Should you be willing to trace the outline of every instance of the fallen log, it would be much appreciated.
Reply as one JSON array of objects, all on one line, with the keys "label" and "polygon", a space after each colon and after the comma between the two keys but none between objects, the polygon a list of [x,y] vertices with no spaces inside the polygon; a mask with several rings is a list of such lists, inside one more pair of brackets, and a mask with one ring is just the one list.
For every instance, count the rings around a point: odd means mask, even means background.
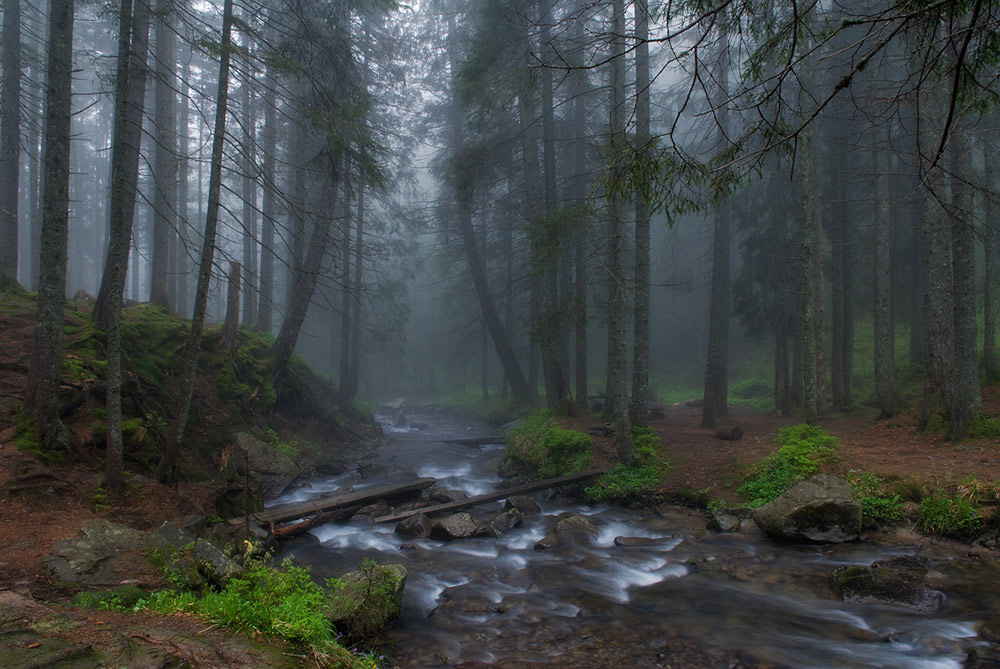
[{"label": "fallen log", "polygon": [[458,438],[446,440],[445,443],[472,446],[478,446],[498,444],[505,444],[505,436],[494,435],[492,436],[480,437]]},{"label": "fallen log", "polygon": [[[266,509],[249,515],[249,522],[264,527],[269,527],[297,519],[320,515],[336,509],[367,504],[375,501],[422,490],[436,484],[435,478],[422,478],[407,482],[374,487],[355,492],[338,494],[298,503],[286,504]],[[229,519],[229,525],[238,527],[248,522],[248,517]]]},{"label": "fallen log", "polygon": [[722,427],[717,430],[717,438],[725,440],[740,440],[744,434],[742,429],[736,425],[731,427]]},{"label": "fallen log", "polygon": [[485,494],[434,506],[411,510],[392,515],[374,518],[374,522],[379,523],[399,521],[422,513],[428,516],[470,508],[482,504],[507,498],[511,496],[524,494],[584,481],[598,476],[605,473],[605,469],[593,469],[587,471],[532,483],[508,489]]}]

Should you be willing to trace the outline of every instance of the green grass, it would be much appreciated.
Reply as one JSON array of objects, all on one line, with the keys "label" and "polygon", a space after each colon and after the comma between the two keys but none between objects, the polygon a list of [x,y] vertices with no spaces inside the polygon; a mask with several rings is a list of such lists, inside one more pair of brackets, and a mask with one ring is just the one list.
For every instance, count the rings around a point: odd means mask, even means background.
[{"label": "green grass", "polygon": [[232,578],[221,591],[206,590],[201,597],[190,591],[172,590],[155,593],[137,603],[136,608],[163,614],[196,614],[210,621],[250,635],[279,639],[307,648],[316,659],[333,660],[335,666],[359,667],[364,665],[361,660],[339,645],[327,614],[331,601],[331,594],[312,580],[309,572],[286,561],[280,568],[270,567],[260,562],[251,562],[241,576]]},{"label": "green grass", "polygon": [[591,466],[591,439],[589,435],[578,431],[563,429],[547,412],[539,411],[528,416],[521,425],[511,431],[507,438],[507,456],[531,471],[535,478],[545,479],[582,471]]},{"label": "green grass", "polygon": [[661,456],[662,444],[653,429],[649,427],[633,427],[632,432],[637,461],[629,464],[620,463],[597,479],[593,484],[585,488],[584,492],[589,499],[596,502],[615,500],[627,503],[639,503],[656,501],[656,488],[664,472],[668,469],[669,465]]},{"label": "green grass", "polygon": [[895,524],[904,519],[904,509],[899,494],[893,494],[886,491],[883,479],[870,472],[858,472],[853,470],[848,473],[846,478],[862,507],[862,516],[864,525],[870,527],[878,527]]},{"label": "green grass", "polygon": [[970,500],[962,497],[950,497],[943,491],[938,490],[922,500],[918,512],[917,525],[923,531],[931,535],[966,540],[973,538],[982,532],[985,520],[979,514]]},{"label": "green grass", "polygon": [[835,437],[818,426],[801,424],[780,429],[776,441],[778,450],[749,468],[739,489],[740,494],[745,498],[749,507],[759,507],[775,499],[795,484],[816,472],[822,463],[830,460],[838,445]]}]

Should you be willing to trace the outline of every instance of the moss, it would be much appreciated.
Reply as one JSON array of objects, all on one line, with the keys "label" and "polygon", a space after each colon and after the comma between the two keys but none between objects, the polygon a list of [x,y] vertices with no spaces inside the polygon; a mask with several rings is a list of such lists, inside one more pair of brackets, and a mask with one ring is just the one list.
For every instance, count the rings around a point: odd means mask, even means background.
[{"label": "moss", "polygon": [[14,412],[14,419],[16,427],[15,438],[16,448],[20,451],[32,454],[54,465],[64,465],[68,456],[65,451],[54,449],[42,449],[38,443],[34,420],[29,411],[22,406]]},{"label": "moss", "polygon": [[589,435],[578,431],[564,429],[546,412],[535,412],[507,436],[507,457],[527,468],[537,478],[545,479],[582,471],[591,465],[591,439]]}]

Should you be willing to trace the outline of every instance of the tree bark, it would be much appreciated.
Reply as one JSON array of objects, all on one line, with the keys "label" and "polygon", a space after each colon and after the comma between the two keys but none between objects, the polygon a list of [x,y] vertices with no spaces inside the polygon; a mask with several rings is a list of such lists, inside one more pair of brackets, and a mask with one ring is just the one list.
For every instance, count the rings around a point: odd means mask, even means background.
[{"label": "tree bark", "polygon": [[[609,316],[607,390],[606,394],[615,432],[615,446],[618,460],[631,463],[635,458],[628,412],[626,339],[627,299],[625,269],[625,227],[624,204],[618,192],[612,191],[607,194],[610,210],[608,236],[607,270],[609,277]],[[610,111],[611,180],[619,184],[623,176],[623,153],[626,141],[625,104],[625,19],[624,0],[612,0],[612,19]]]},{"label": "tree bark", "polygon": [[[138,184],[138,175],[147,70],[146,64],[150,18],[149,6],[141,0],[133,5],[129,2],[128,25],[123,12],[120,33],[124,32],[125,37],[119,36],[113,147],[111,188],[109,212],[109,236],[112,228],[119,229],[121,238],[119,262],[126,268],[133,236],[132,232],[135,213],[135,201]],[[93,318],[98,327],[107,327],[110,296],[110,275],[114,261],[109,254],[106,259],[100,288],[94,304]],[[134,283],[138,278],[137,262],[132,275]],[[117,150],[121,155],[120,160],[114,155]],[[120,227],[114,219],[120,216]],[[133,298],[138,294],[133,289]]]},{"label": "tree bark", "polygon": [[232,0],[224,0],[217,101],[213,137],[208,199],[202,247],[191,327],[183,352],[183,370],[179,385],[177,412],[163,454],[156,471],[156,479],[172,483],[176,482],[176,464],[183,444],[193,392],[201,346],[211,273],[215,253],[220,201],[223,151],[225,140],[231,53]]},{"label": "tree bark", "polygon": [[[635,268],[634,272],[635,288],[634,296],[632,390],[630,420],[633,425],[648,425],[649,377],[649,358],[650,336],[649,332],[650,286],[650,209],[642,194],[635,197]],[[650,116],[649,27],[649,14],[647,0],[632,0],[635,24],[636,48],[635,54],[636,118],[636,141],[640,153],[647,153],[651,148]]]},{"label": "tree bark", "polygon": [[182,73],[181,84],[185,93],[181,98],[178,116],[178,130],[177,135],[179,144],[177,177],[178,181],[176,206],[178,227],[178,238],[176,258],[174,269],[175,298],[174,305],[175,311],[185,319],[188,315],[188,274],[189,270],[188,255],[191,228],[188,214],[189,208],[188,198],[189,188],[188,181],[190,168],[187,158],[190,153],[191,143],[189,133],[189,97],[190,93],[189,78],[190,69],[189,64],[185,62]]},{"label": "tree bark", "polygon": [[237,262],[231,262],[228,273],[227,298],[227,306],[223,328],[222,344],[229,351],[234,351],[240,320],[241,265]]},{"label": "tree bark", "polygon": [[267,68],[264,104],[264,125],[262,136],[263,167],[262,217],[259,302],[257,312],[257,329],[270,333],[272,327],[272,314],[274,294],[275,230],[275,197],[276,179],[275,158],[277,139],[276,101],[275,84],[270,67]]},{"label": "tree bark", "polygon": [[813,218],[816,212],[813,201],[816,196],[814,192],[811,146],[815,138],[809,137],[802,151],[802,161],[799,179],[801,206],[800,216],[801,284],[800,328],[802,371],[802,405],[805,422],[812,425],[818,421],[817,356],[817,321],[815,309],[816,279],[818,261],[815,234],[815,222]]},{"label": "tree bark", "polygon": [[255,138],[254,134],[255,122],[252,97],[252,75],[248,72],[242,81],[241,118],[243,128],[242,139],[242,186],[243,272],[243,304],[242,323],[249,325],[256,322],[256,308],[258,299],[255,293],[255,283],[257,272],[257,211]]},{"label": "tree bark", "polygon": [[43,190],[41,252],[37,312],[27,384],[26,403],[33,415],[38,446],[43,450],[64,451],[69,442],[68,435],[59,418],[58,406],[63,347],[63,324],[68,236],[70,162],[70,132],[72,85],[72,46],[74,11],[74,0],[51,0],[47,51],[48,77],[46,89],[46,126],[44,156],[45,169]]},{"label": "tree bark", "polygon": [[[989,133],[983,136],[984,148],[984,169],[985,191],[983,201],[983,221],[984,270],[983,283],[984,305],[984,361],[986,380],[991,383],[1000,380],[1000,365],[997,354],[997,283],[1000,278],[1000,267],[998,263],[996,205],[996,199],[998,190],[997,177],[997,155],[998,145],[993,134]],[[1000,117],[995,108],[991,114],[991,118],[995,123]]]},{"label": "tree bark", "polygon": [[0,91],[0,284],[16,282],[18,273],[18,232],[20,157],[21,52],[20,19],[21,0],[3,0],[3,50],[1,56],[3,72],[2,87]]},{"label": "tree bark", "polygon": [[171,307],[169,286],[170,238],[175,234],[177,217],[175,208],[177,200],[177,149],[175,93],[176,89],[174,28],[172,24],[172,0],[156,0],[155,40],[155,132],[153,174],[154,178],[152,256],[150,302],[155,305],[167,308]]},{"label": "tree bark", "polygon": [[339,386],[342,391],[350,385],[350,350],[353,344],[351,340],[351,264],[352,260],[351,247],[351,229],[353,186],[353,177],[350,158],[345,158],[344,165],[343,192],[344,193],[340,221],[340,257],[341,263],[340,348],[339,371]]},{"label": "tree bark", "polygon": [[969,138],[964,119],[958,125],[950,140],[951,166],[952,177],[951,186],[953,214],[952,219],[952,239],[954,314],[954,358],[949,438],[955,440],[962,439],[982,409],[978,369],[975,270],[975,243],[976,235],[970,188],[966,182],[971,172],[968,166],[972,159]]},{"label": "tree bark", "polygon": [[354,276],[352,283],[353,291],[353,297],[351,305],[351,326],[350,339],[351,343],[348,382],[344,390],[348,398],[354,399],[358,392],[360,381],[361,335],[362,298],[364,293],[363,284],[363,253],[365,210],[365,183],[363,179],[359,183],[357,199],[357,222],[355,228],[355,234],[353,268]]},{"label": "tree bark", "polygon": [[885,145],[875,147],[875,223],[874,268],[874,330],[875,346],[874,357],[876,396],[881,412],[881,419],[895,415],[895,397],[893,335],[891,328],[892,296],[891,258],[892,254],[892,236],[889,195],[889,149],[887,140]]}]

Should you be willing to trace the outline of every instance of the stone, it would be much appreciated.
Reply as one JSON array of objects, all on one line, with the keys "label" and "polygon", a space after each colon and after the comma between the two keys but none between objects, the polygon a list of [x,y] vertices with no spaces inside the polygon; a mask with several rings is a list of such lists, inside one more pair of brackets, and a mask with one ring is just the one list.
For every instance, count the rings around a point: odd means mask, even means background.
[{"label": "stone", "polygon": [[265,499],[275,497],[287,491],[291,484],[302,472],[301,468],[287,455],[277,450],[272,446],[246,433],[237,433],[234,438],[237,451],[231,459],[236,461],[237,471],[242,474],[247,462],[249,466],[249,475],[253,486],[257,488]]},{"label": "stone", "polygon": [[373,518],[390,515],[391,513],[391,509],[388,503],[384,500],[380,500],[372,504],[367,505],[358,510],[355,515],[361,517]]},{"label": "stone", "polygon": [[496,532],[496,535],[500,535],[522,525],[522,514],[518,509],[514,508],[503,512],[499,515],[490,523],[490,527]]},{"label": "stone", "polygon": [[598,530],[594,523],[584,516],[577,514],[571,514],[558,521],[555,527],[555,532],[561,539],[568,536],[577,538],[582,537],[593,538],[597,535]]},{"label": "stone", "polygon": [[339,633],[353,639],[371,639],[390,623],[399,617],[408,572],[401,564],[363,566],[359,571],[347,573],[340,578],[344,586],[338,590],[330,608],[330,618]]},{"label": "stone", "polygon": [[877,561],[868,566],[845,566],[834,570],[828,579],[837,596],[849,602],[895,606],[917,613],[926,614],[935,612],[943,603],[943,593],[928,587],[926,580],[928,571],[922,563],[910,557],[901,556],[882,561]]},{"label": "stone", "polygon": [[407,423],[407,418],[405,413],[399,412],[396,416],[393,422],[395,427],[406,427]]},{"label": "stone", "polygon": [[231,555],[231,550],[233,546],[232,538],[224,523],[218,523],[213,525],[209,533],[207,540],[218,549]]},{"label": "stone", "polygon": [[855,498],[848,483],[836,477],[820,474],[794,486],[776,499],[756,510],[753,516],[754,522],[771,537],[780,539],[821,543],[838,543],[857,539],[861,531],[861,505]]},{"label": "stone", "polygon": [[207,581],[219,587],[223,587],[230,577],[241,572],[241,568],[220,550],[205,539],[197,539],[191,551],[191,557],[194,561],[199,572],[205,577]]},{"label": "stone", "polygon": [[206,520],[204,516],[200,514],[190,514],[181,521],[180,526],[196,536],[201,535],[206,528]]},{"label": "stone", "polygon": [[453,502],[464,497],[462,494],[455,491],[445,489],[435,485],[429,492],[427,500],[433,504],[444,504]]},{"label": "stone", "polygon": [[101,519],[93,519],[83,523],[77,537],[57,541],[52,550],[42,561],[43,567],[50,571],[57,581],[87,585],[109,585],[118,583],[118,557],[125,551],[139,548],[142,543],[142,532]]},{"label": "stone", "polygon": [[536,542],[533,547],[534,550],[549,550],[554,548],[560,544],[558,535],[554,532],[550,532],[541,539]]},{"label": "stone", "polygon": [[707,529],[714,532],[720,532],[725,533],[736,532],[740,530],[742,520],[737,516],[724,513],[713,513],[707,524]]},{"label": "stone", "polygon": [[430,538],[446,541],[471,537],[475,535],[477,527],[476,523],[468,513],[462,512],[450,515],[438,520],[434,521],[429,534]]},{"label": "stone", "polygon": [[660,538],[644,537],[616,536],[613,541],[616,546],[621,547],[639,547],[652,545],[664,541]]},{"label": "stone", "polygon": [[177,524],[170,521],[165,521],[162,525],[149,535],[149,542],[152,547],[156,549],[170,548],[178,550],[182,550],[186,547],[193,544],[195,540],[194,535],[186,529]]},{"label": "stone", "polygon": [[532,499],[524,495],[514,495],[506,499],[503,509],[507,511],[514,509],[518,510],[522,514],[537,513],[541,511],[539,504]]},{"label": "stone", "polygon": [[432,524],[429,518],[425,514],[421,513],[409,517],[399,522],[395,527],[394,532],[399,535],[405,537],[424,537],[430,534],[432,528]]}]

